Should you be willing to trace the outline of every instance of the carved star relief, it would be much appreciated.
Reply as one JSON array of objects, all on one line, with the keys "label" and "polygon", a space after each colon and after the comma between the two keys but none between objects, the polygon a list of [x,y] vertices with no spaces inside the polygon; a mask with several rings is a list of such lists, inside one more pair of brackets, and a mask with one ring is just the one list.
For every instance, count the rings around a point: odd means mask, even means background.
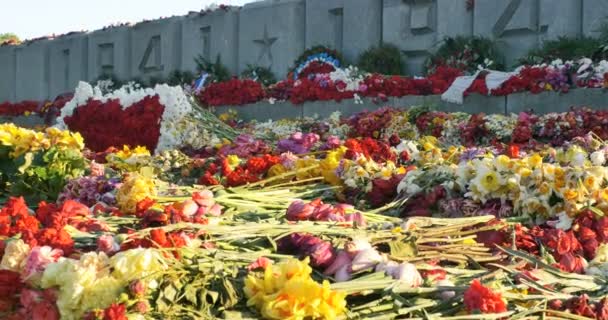
[{"label": "carved star relief", "polygon": [[267,29],[267,25],[264,26],[264,31],[262,39],[253,40],[253,42],[259,45],[260,45],[260,53],[258,57],[258,63],[265,57],[263,56],[268,56],[268,58],[270,65],[272,65],[273,59],[271,48],[274,43],[278,38],[276,37],[269,37],[268,31]]}]

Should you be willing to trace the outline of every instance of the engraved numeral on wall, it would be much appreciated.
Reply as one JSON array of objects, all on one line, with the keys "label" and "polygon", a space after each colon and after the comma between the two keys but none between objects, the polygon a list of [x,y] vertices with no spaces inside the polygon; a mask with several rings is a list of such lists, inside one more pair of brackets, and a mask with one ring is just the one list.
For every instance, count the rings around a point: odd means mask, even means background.
[{"label": "engraved numeral on wall", "polygon": [[200,29],[201,33],[202,47],[202,54],[205,59],[210,60],[211,58],[211,28],[212,27],[208,26]]},{"label": "engraved numeral on wall", "polygon": [[344,21],[343,8],[337,8],[335,9],[329,10],[332,25],[334,34],[333,45],[335,49],[339,50],[343,50],[343,29]]},{"label": "engraved numeral on wall", "polygon": [[99,70],[98,70],[100,75],[111,75],[114,70],[114,43],[105,43],[103,44],[99,44],[98,47],[97,63]]},{"label": "engraved numeral on wall", "polygon": [[[492,30],[494,37],[499,38],[510,32],[522,31],[533,32],[539,32],[539,22],[540,0],[532,0],[524,3],[523,0],[509,0],[509,3],[502,13],[493,27]],[[529,5],[529,7],[524,7],[524,5]]]},{"label": "engraved numeral on wall", "polygon": [[146,73],[151,72],[162,71],[163,67],[162,63],[161,38],[159,34],[150,38],[148,45],[140,62],[139,67],[139,71]]},{"label": "engraved numeral on wall", "polygon": [[70,50],[66,49],[62,51],[62,53],[63,73],[63,89],[67,91],[71,89],[70,86],[69,80],[70,70]]}]

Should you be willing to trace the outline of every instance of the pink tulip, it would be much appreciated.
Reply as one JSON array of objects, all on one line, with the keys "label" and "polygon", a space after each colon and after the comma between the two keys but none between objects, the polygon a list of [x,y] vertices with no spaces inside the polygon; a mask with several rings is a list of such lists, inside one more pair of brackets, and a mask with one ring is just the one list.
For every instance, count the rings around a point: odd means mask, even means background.
[{"label": "pink tulip", "polygon": [[335,260],[334,261],[324,272],[325,275],[331,275],[336,274],[336,272],[340,269],[345,266],[349,266],[352,262],[352,260],[347,252],[340,250],[337,255]]},{"label": "pink tulip", "polygon": [[373,268],[379,263],[382,262],[382,258],[376,249],[371,248],[359,252],[354,258],[352,264],[352,272],[356,272]]},{"label": "pink tulip", "polygon": [[193,217],[197,212],[199,208],[199,207],[195,201],[189,199],[189,200],[184,201],[182,204],[182,211],[181,213],[185,216],[189,218]]},{"label": "pink tulip", "polygon": [[218,204],[216,203],[211,207],[207,213],[209,215],[217,217],[221,215],[222,213],[222,207]]},{"label": "pink tulip", "polygon": [[358,212],[354,213],[345,215],[346,221],[353,222],[358,226],[360,227],[364,227],[367,225],[366,222],[366,221],[362,213]]},{"label": "pink tulip", "polygon": [[349,204],[339,203],[334,206],[336,210],[342,214],[346,214],[347,211],[355,209],[353,208],[355,207]]},{"label": "pink tulip", "polygon": [[196,203],[197,204],[202,207],[209,208],[215,204],[214,197],[214,196],[212,192],[208,190],[203,190],[203,191],[192,193],[192,198]]},{"label": "pink tulip", "polygon": [[141,280],[136,280],[131,282],[129,286],[129,290],[132,295],[136,297],[144,297],[147,289],[147,285]]},{"label": "pink tulip", "polygon": [[120,247],[112,235],[102,235],[98,238],[97,243],[97,250],[101,252],[103,252],[109,255],[114,253],[120,250]]},{"label": "pink tulip", "polygon": [[352,259],[361,251],[365,250],[370,249],[372,248],[371,244],[366,240],[358,239],[356,239],[345,244],[345,251],[349,254]]},{"label": "pink tulip", "polygon": [[352,278],[352,274],[348,265],[347,265],[345,266],[344,266],[337,271],[334,277],[335,281],[338,282],[342,282],[350,280]]},{"label": "pink tulip", "polygon": [[291,221],[299,221],[308,220],[311,216],[315,210],[315,207],[309,204],[307,204],[300,200],[298,200],[292,203],[291,203],[287,210],[286,218]]},{"label": "pink tulip", "polygon": [[274,262],[270,259],[265,257],[261,257],[259,258],[253,262],[247,267],[248,271],[256,270],[257,269],[261,269],[265,270],[268,266],[272,264]]}]

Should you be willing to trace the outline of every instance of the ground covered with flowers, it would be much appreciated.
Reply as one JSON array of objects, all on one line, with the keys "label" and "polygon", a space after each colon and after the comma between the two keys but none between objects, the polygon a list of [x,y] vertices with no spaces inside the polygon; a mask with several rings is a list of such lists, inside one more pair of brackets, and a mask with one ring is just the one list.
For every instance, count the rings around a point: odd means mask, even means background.
[{"label": "ground covered with flowers", "polygon": [[326,119],[306,119],[243,123],[229,114],[215,117],[179,88],[162,85],[146,89],[129,86],[113,92],[82,83],[62,109],[56,127],[34,130],[0,123],[0,319],[401,319],[406,318],[431,319],[608,319],[608,164],[608,112],[579,108],[565,113],[541,115],[526,113],[512,116],[437,112],[425,107],[385,108],[344,118],[337,113]]}]

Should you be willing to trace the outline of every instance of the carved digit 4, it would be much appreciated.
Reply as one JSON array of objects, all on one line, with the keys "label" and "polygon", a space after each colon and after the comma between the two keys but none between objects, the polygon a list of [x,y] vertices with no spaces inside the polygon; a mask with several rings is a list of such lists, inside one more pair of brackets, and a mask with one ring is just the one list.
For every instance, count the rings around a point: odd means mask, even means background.
[{"label": "carved digit 4", "polygon": [[139,65],[139,70],[145,73],[149,72],[162,71],[164,67],[163,68],[162,62],[161,39],[160,35],[152,36],[145,51],[141,61]]}]

